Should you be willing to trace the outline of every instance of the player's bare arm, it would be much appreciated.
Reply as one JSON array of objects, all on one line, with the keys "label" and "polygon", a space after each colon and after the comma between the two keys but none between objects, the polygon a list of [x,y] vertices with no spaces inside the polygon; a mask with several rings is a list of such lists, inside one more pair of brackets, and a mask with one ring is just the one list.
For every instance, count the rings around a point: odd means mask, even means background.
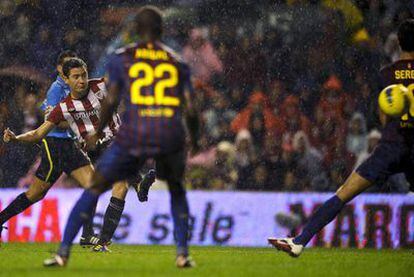
[{"label": "player's bare arm", "polygon": [[5,129],[3,137],[4,142],[7,142],[5,143],[16,141],[16,142],[35,143],[41,141],[56,125],[51,122],[47,121],[45,121],[41,126],[34,130],[16,136],[9,128]]}]

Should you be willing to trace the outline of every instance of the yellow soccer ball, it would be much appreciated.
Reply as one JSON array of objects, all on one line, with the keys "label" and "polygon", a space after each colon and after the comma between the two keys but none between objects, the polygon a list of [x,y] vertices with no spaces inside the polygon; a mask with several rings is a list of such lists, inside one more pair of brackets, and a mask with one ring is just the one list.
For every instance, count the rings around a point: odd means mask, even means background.
[{"label": "yellow soccer ball", "polygon": [[408,89],[404,86],[399,84],[393,84],[395,85],[390,85],[383,89],[380,93],[378,99],[379,108],[380,108],[382,112],[391,117],[397,117],[401,116],[406,112],[406,108],[408,104],[408,100],[407,97],[408,93]]}]

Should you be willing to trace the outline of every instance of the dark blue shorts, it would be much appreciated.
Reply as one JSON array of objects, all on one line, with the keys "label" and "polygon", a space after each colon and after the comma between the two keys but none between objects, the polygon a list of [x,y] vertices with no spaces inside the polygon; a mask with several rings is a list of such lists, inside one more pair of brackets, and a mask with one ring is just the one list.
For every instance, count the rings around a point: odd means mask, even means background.
[{"label": "dark blue shorts", "polygon": [[408,146],[404,143],[384,141],[380,141],[369,158],[360,165],[355,171],[364,178],[372,182],[381,182],[386,181],[389,176],[398,173],[404,173],[412,188],[414,184],[414,152],[412,146]]},{"label": "dark blue shorts", "polygon": [[181,182],[184,174],[185,164],[186,158],[184,149],[171,153],[161,154],[154,156],[141,156],[137,157],[131,154],[115,141],[107,148],[97,162],[96,170],[110,183],[122,180],[127,180],[137,175],[147,158],[153,158],[156,164],[157,178],[165,180],[171,185],[177,185],[181,186]]}]

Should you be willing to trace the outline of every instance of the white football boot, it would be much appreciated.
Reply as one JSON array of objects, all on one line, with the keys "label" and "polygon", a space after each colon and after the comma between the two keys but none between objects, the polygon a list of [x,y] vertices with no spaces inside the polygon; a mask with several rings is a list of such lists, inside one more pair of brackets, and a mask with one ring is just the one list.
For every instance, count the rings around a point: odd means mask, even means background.
[{"label": "white football boot", "polygon": [[304,246],[299,244],[295,244],[293,241],[293,238],[279,238],[281,239],[271,237],[269,239],[268,237],[268,242],[277,249],[283,251],[287,253],[292,257],[299,257],[302,252],[304,248]]}]

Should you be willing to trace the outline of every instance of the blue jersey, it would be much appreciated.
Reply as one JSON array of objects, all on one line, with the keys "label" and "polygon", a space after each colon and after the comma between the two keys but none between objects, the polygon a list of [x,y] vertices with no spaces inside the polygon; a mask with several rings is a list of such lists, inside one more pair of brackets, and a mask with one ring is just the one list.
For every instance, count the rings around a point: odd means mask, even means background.
[{"label": "blue jersey", "polygon": [[[52,84],[47,92],[46,98],[42,104],[41,108],[44,112],[48,106],[54,107],[60,102],[68,96],[70,92],[70,88],[59,75],[56,80]],[[67,129],[55,128],[47,134],[48,137],[67,138],[72,138],[71,132]]]},{"label": "blue jersey", "polygon": [[164,154],[183,149],[185,141],[185,130],[182,120],[183,93],[186,88],[191,92],[190,77],[188,66],[184,64],[179,56],[160,42],[143,42],[130,45],[115,52],[110,59],[107,66],[108,86],[115,85],[121,89],[122,96],[126,109],[122,116],[122,124],[115,140],[131,155],[151,155]]}]

